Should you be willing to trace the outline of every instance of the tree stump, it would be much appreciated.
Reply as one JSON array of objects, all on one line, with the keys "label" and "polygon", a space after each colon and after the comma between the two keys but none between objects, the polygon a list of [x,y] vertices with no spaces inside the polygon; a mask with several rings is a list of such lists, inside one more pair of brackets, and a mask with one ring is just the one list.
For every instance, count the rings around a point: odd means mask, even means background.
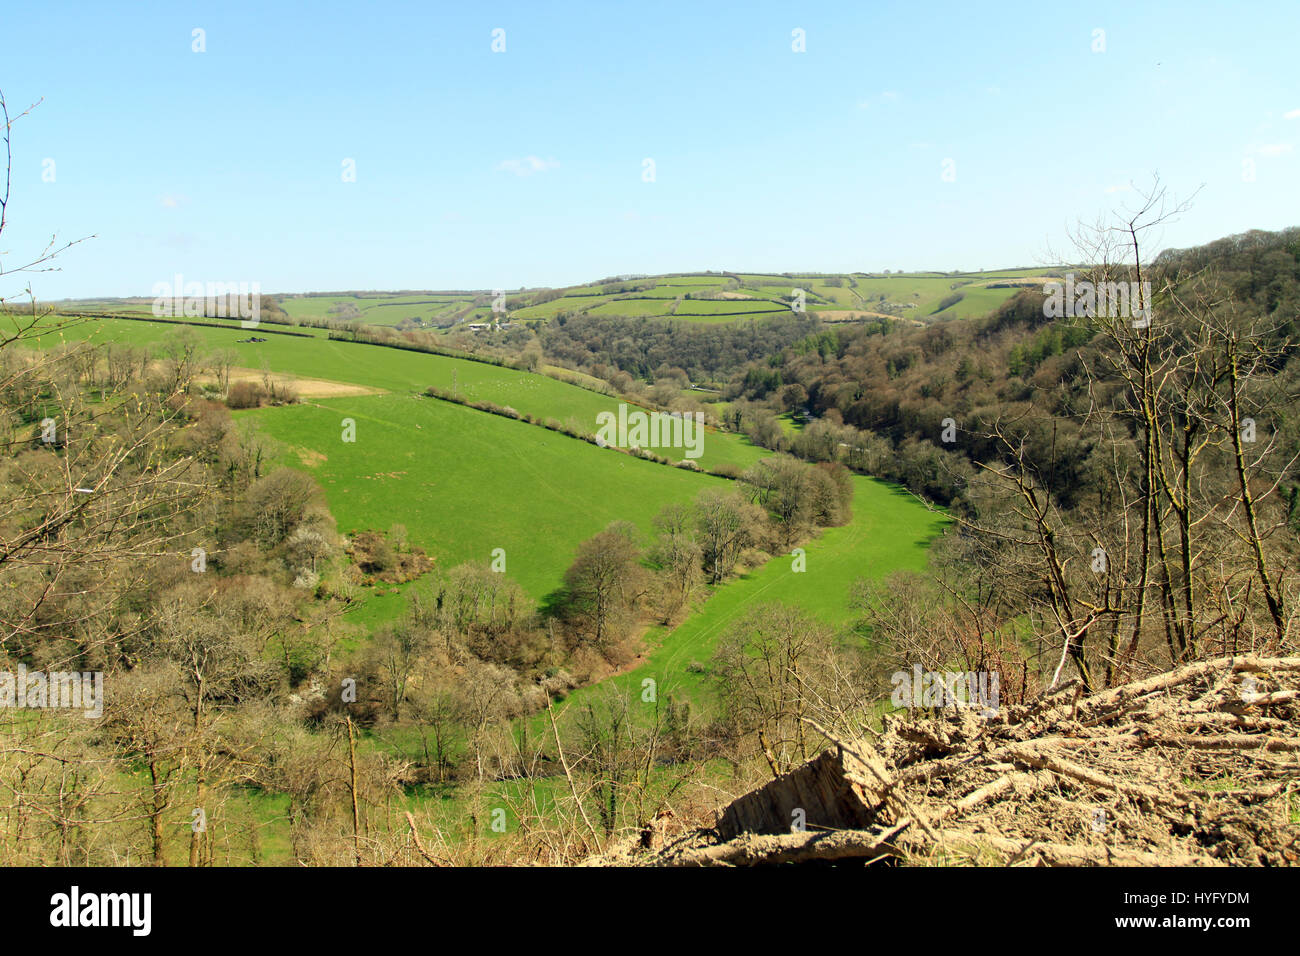
[{"label": "tree stump", "polygon": [[836,748],[826,751],[808,763],[735,800],[723,810],[716,828],[723,841],[733,839],[743,833],[786,834],[799,825],[807,829],[865,829],[871,826],[883,801],[883,792],[866,766],[853,755]]}]

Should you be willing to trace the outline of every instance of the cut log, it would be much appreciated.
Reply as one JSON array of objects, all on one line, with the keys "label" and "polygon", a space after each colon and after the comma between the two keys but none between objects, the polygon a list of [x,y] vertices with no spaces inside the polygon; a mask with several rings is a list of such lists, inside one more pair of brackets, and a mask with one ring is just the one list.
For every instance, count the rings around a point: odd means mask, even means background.
[{"label": "cut log", "polygon": [[892,841],[908,826],[908,820],[879,833],[858,831],[799,833],[775,836],[761,836],[746,834],[730,842],[710,847],[689,850],[674,856],[666,856],[660,865],[689,867],[704,866],[746,866],[870,859],[893,854]]},{"label": "cut log", "polygon": [[870,827],[884,801],[883,786],[874,785],[874,777],[856,756],[839,748],[827,751],[808,763],[735,800],[723,810],[716,828],[722,840],[730,840],[743,833],[787,834],[800,822],[808,829],[864,830]]}]

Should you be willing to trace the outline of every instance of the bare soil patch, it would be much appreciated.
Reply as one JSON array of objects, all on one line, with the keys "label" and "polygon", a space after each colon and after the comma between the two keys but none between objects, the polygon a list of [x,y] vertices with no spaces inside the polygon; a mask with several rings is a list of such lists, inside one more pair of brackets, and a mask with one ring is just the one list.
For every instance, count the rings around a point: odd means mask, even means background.
[{"label": "bare soil patch", "polygon": [[328,461],[328,457],[324,454],[318,451],[309,448],[298,446],[293,449],[295,453],[299,458],[303,465],[310,468],[316,468]]},{"label": "bare soil patch", "polygon": [[[278,372],[270,374],[271,379],[288,386],[301,398],[330,398],[382,394],[385,390],[321,379],[302,377]],[[243,381],[261,384],[263,380],[263,373],[259,370],[240,368],[231,370],[230,384]],[[214,381],[210,375],[198,380],[204,384],[213,385]]]}]

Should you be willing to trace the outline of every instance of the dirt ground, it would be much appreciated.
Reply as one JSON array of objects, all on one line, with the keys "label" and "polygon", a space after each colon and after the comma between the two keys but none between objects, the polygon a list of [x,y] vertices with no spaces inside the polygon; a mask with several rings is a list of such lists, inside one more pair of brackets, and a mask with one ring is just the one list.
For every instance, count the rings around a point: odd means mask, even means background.
[{"label": "dirt ground", "polygon": [[[273,381],[292,387],[301,399],[344,397],[381,394],[383,390],[321,379],[301,377],[283,373],[273,373],[271,377]],[[246,381],[261,384],[263,380],[263,373],[259,370],[236,368],[231,371],[230,384]],[[210,376],[204,376],[197,379],[201,384],[212,385],[215,380]]]},{"label": "dirt ground", "polygon": [[[301,377],[290,373],[272,372],[269,377],[272,382],[292,387],[300,399],[343,397],[383,394],[386,390],[315,378]],[[231,367],[228,384],[233,385],[240,382],[250,382],[261,385],[267,376],[262,370],[242,367]],[[194,380],[196,384],[211,387],[216,386],[216,377],[210,373],[196,376]],[[165,366],[162,361],[150,362],[150,371],[157,372]]]}]

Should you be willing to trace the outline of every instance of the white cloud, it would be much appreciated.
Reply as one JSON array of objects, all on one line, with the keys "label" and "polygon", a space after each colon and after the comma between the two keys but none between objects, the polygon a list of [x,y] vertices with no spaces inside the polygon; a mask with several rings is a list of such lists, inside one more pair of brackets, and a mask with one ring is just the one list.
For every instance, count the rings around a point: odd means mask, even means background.
[{"label": "white cloud", "polygon": [[1107,194],[1111,194],[1122,193],[1132,191],[1132,186],[1128,184],[1123,184],[1119,185],[1112,185],[1105,187],[1104,192]]},{"label": "white cloud", "polygon": [[1300,119],[1300,109],[1295,109],[1284,113],[1284,118],[1288,120]]},{"label": "white cloud", "polygon": [[160,197],[160,204],[163,208],[174,209],[186,202],[186,197],[178,195],[167,194]]},{"label": "white cloud", "polygon": [[1262,145],[1258,148],[1258,152],[1262,155],[1268,157],[1275,157],[1291,152],[1293,148],[1291,144],[1282,143],[1284,144],[1266,144]]},{"label": "white cloud", "polygon": [[519,159],[507,159],[498,164],[496,168],[499,171],[509,172],[522,177],[545,171],[559,166],[558,160],[550,159],[544,160],[534,155],[530,155]]}]

